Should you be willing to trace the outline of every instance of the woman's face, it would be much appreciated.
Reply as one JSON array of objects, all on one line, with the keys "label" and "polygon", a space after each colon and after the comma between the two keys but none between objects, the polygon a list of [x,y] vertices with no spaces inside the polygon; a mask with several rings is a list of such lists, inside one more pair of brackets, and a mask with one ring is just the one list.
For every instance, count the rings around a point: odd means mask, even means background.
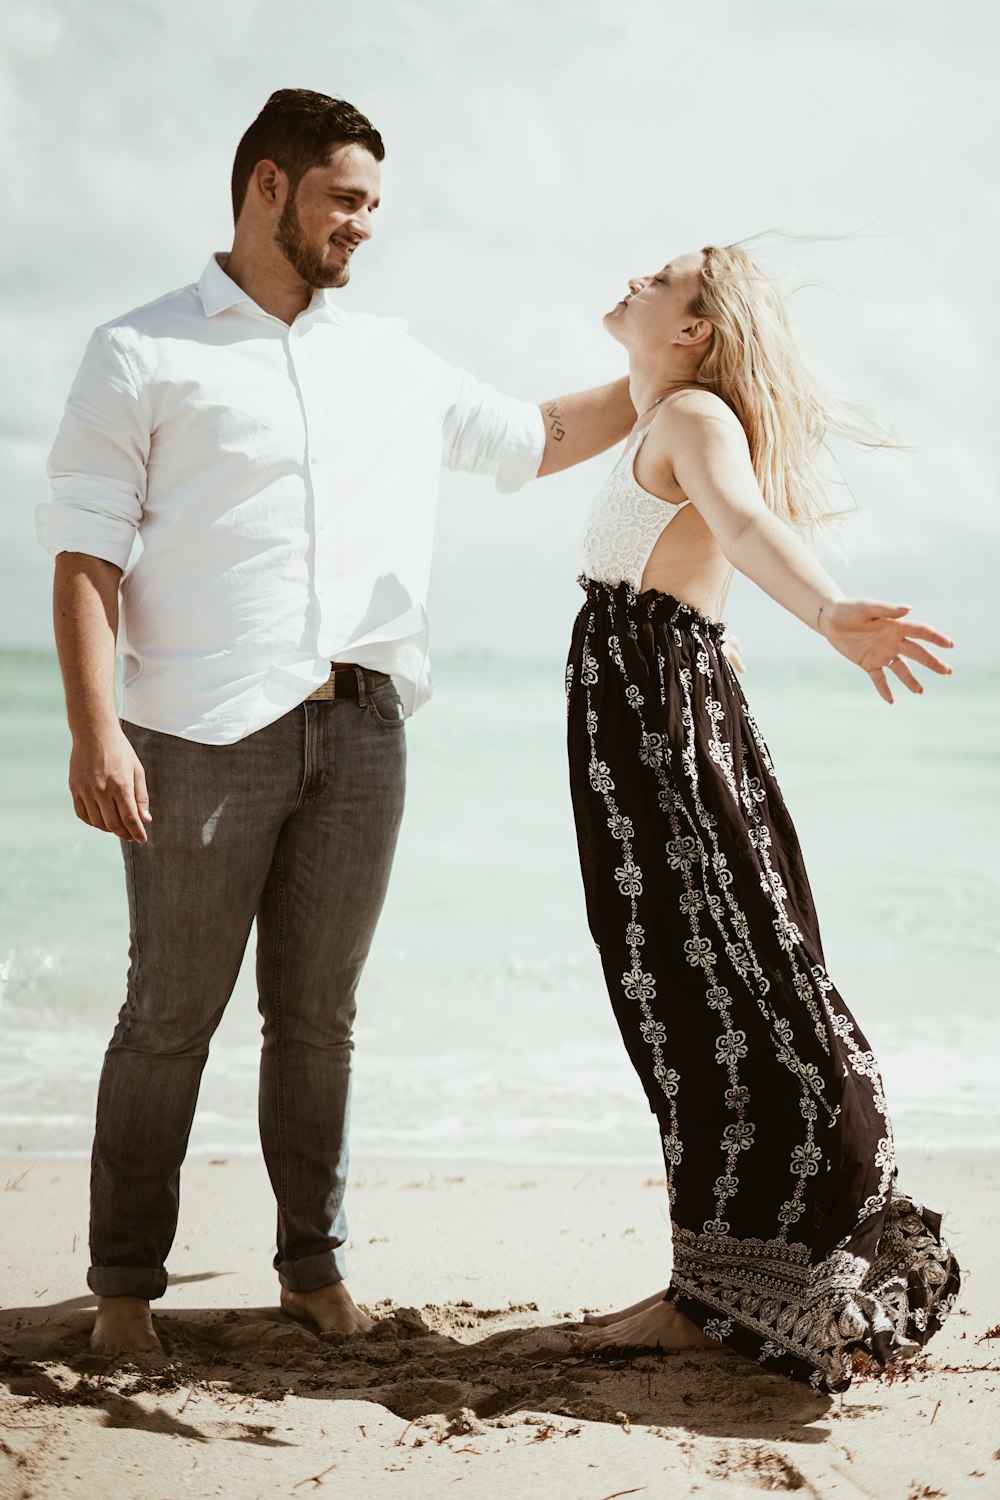
[{"label": "woman's face", "polygon": [[701,291],[701,271],[705,261],[704,253],[697,251],[676,258],[655,274],[629,279],[629,292],[603,319],[605,328],[617,339],[628,347],[661,348],[677,340],[684,330],[695,323],[690,310]]}]

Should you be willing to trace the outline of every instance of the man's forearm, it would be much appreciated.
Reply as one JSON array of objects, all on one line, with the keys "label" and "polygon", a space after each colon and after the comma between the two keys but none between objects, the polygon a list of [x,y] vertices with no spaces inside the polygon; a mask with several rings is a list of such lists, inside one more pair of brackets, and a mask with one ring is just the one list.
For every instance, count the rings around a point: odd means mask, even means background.
[{"label": "man's forearm", "polygon": [[118,727],[115,697],[115,664],[118,617],[118,590],[122,570],[109,562],[81,553],[60,553],[56,560],[54,595],[54,622],[56,642],[64,684],[69,725],[73,737],[99,736],[112,727]]},{"label": "man's forearm", "polygon": [[65,688],[68,719],[73,741],[70,763],[69,786],[78,818],[94,828],[140,844],[147,842],[146,826],[151,820],[144,770],[118,720],[115,699],[115,663],[118,616],[118,588],[123,570],[117,566],[83,553],[62,553],[57,556],[54,598],[55,633]]},{"label": "man's forearm", "polygon": [[538,473],[540,477],[562,470],[602,453],[625,437],[633,426],[636,414],[630,398],[627,377],[608,385],[564,396],[543,403],[540,408],[545,426],[545,449]]}]

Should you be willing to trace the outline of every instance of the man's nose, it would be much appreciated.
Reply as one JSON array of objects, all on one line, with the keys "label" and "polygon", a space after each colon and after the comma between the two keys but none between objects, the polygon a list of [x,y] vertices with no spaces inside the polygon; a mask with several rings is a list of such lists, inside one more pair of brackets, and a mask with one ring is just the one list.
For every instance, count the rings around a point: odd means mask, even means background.
[{"label": "man's nose", "polygon": [[360,237],[366,240],[372,237],[373,229],[370,211],[367,206],[358,210],[351,216],[350,223]]}]

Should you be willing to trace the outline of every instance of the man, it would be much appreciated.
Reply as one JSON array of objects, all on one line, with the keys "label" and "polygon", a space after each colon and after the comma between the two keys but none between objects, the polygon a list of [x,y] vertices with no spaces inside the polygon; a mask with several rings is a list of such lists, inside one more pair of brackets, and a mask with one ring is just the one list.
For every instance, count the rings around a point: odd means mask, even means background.
[{"label": "man", "polygon": [[[429,696],[424,609],[439,464],[493,474],[502,492],[596,454],[622,437],[635,419],[624,382],[538,407],[506,398],[430,354],[397,321],[341,312],[331,292],[347,283],[352,255],[371,236],[384,150],[378,131],[349,104],[307,90],[276,92],[239,143],[233,170],[234,241],[230,255],[212,257],[200,281],[98,329],[86,350],[50,460],[54,500],[39,509],[39,536],[56,558],[54,615],[72,739],[70,787],[79,818],[122,839],[131,922],[128,992],[102,1069],[92,1164],[90,1286],[99,1299],[92,1346],[101,1351],[158,1349],[148,1303],[166,1290],[165,1261],[176,1229],[179,1176],[209,1043],[231,993],[254,919],[263,1035],[259,1106],[262,1144],[278,1207],[276,1266],[284,1311],[326,1330],[363,1333],[373,1325],[345,1288],[345,1189],[354,995],[385,893],[403,801],[404,717]],[[114,701],[114,659],[120,622],[124,702],[121,722]],[[144,550],[125,574],[136,533]]]}]

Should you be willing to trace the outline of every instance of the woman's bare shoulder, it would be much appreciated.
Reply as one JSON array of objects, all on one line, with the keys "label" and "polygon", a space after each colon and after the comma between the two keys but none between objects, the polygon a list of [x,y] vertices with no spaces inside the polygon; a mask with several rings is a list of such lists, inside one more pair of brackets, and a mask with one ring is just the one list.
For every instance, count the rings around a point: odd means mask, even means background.
[{"label": "woman's bare shoulder", "polygon": [[653,440],[653,447],[668,451],[677,444],[726,435],[730,439],[735,438],[745,445],[746,441],[744,430],[737,416],[726,402],[712,391],[701,387],[693,387],[676,392],[662,402],[651,425],[650,436]]},{"label": "woman's bare shoulder", "polygon": [[667,422],[672,420],[680,422],[709,419],[720,419],[740,427],[739,421],[732,409],[719,395],[705,387],[689,387],[671,394],[662,402],[658,418]]}]

